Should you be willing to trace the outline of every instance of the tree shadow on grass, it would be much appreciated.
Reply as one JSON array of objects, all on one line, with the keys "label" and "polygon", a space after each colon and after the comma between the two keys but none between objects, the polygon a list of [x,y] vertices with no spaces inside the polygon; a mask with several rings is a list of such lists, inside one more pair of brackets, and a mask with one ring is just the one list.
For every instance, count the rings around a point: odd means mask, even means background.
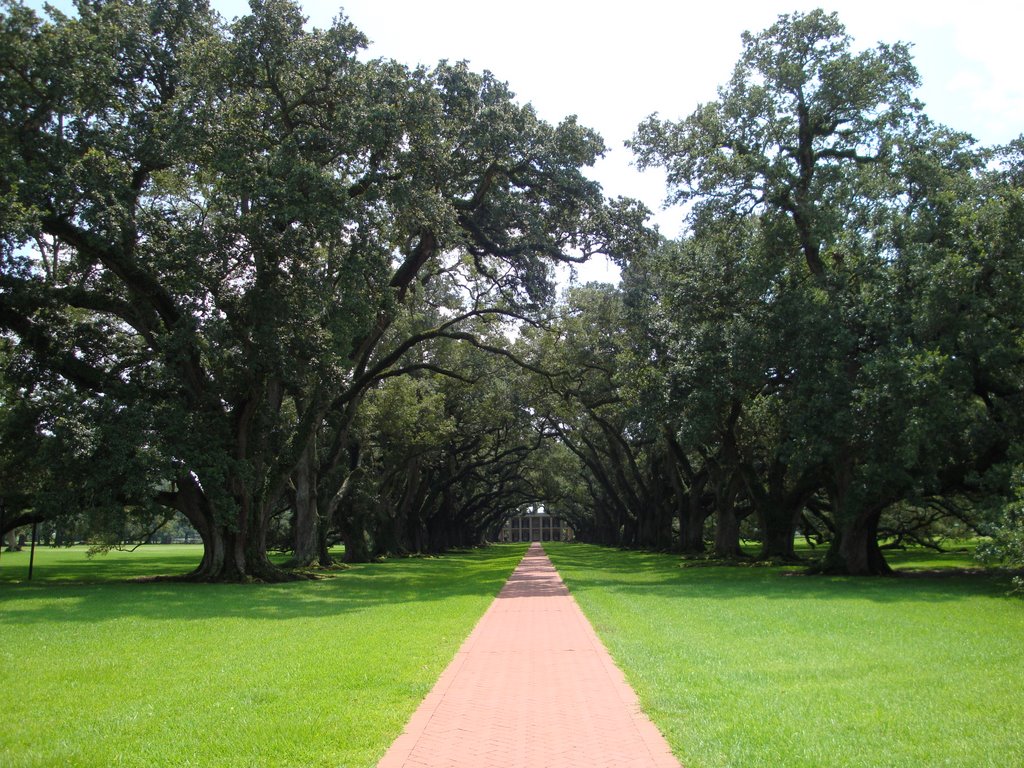
[{"label": "tree shadow on grass", "polygon": [[520,558],[522,547],[493,547],[441,558],[409,558],[355,566],[326,579],[275,584],[201,584],[164,581],[140,583],[111,582],[99,584],[0,584],[0,626],[5,623],[69,621],[101,621],[127,617],[141,619],[187,621],[229,617],[282,620],[349,614],[384,604],[427,604],[463,597],[495,597]]},{"label": "tree shadow on grass", "polygon": [[[88,583],[92,584],[122,581],[150,576],[177,576],[186,574],[197,568],[202,556],[202,548],[197,546],[156,545],[136,552],[120,551],[89,556],[84,547],[64,548],[39,547],[36,554],[32,586]],[[26,549],[17,553],[4,552],[0,561],[0,588],[5,584],[27,584],[29,553]]]},{"label": "tree shadow on grass", "polygon": [[1010,589],[1010,576],[996,573],[934,574],[917,573],[887,577],[806,576],[800,570],[789,567],[713,566],[686,567],[677,555],[621,550],[572,543],[551,548],[552,560],[573,594],[578,595],[590,590],[604,590],[626,595],[639,594],[675,599],[748,599],[753,598],[799,600],[865,600],[887,603],[954,601],[973,596],[1004,597]]}]

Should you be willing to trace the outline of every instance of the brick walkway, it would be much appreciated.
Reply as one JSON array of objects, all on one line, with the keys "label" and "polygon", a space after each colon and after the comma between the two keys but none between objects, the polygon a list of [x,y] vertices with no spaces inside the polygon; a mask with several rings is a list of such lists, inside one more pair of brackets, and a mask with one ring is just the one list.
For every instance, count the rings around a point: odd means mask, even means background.
[{"label": "brick walkway", "polygon": [[660,733],[639,709],[636,698],[539,545],[534,543],[497,597],[377,768],[680,768]]}]

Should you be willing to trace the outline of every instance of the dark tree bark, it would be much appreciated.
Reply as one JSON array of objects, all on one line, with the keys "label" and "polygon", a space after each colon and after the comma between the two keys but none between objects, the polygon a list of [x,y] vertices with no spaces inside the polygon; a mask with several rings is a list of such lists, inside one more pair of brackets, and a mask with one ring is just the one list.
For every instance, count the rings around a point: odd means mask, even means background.
[{"label": "dark tree bark", "polygon": [[790,468],[776,457],[768,466],[764,478],[748,463],[743,468],[744,486],[760,525],[762,536],[761,560],[796,561],[800,560],[795,551],[796,528],[800,521],[806,503],[820,486],[820,473],[813,470],[805,470],[800,476],[792,477]]},{"label": "dark tree bark", "polygon": [[680,550],[685,555],[702,555],[706,550],[704,538],[704,523],[711,513],[703,498],[707,477],[706,473],[702,472],[696,476],[687,493],[686,498],[685,514],[680,520]]},{"label": "dark tree bark", "polygon": [[663,434],[669,449],[668,454],[671,465],[668,469],[668,476],[676,501],[676,512],[679,522],[679,534],[678,551],[684,555],[699,555],[705,553],[704,524],[711,511],[704,502],[704,493],[709,477],[706,466],[695,471],[682,447],[676,439],[669,425],[664,425]]},{"label": "dark tree bark", "polygon": [[204,548],[204,554],[199,566],[187,578],[195,581],[218,582],[234,582],[255,581],[276,582],[293,580],[296,576],[274,565],[269,559],[266,548],[266,525],[269,517],[264,510],[253,510],[250,501],[244,497],[235,499],[237,509],[231,513],[219,513],[211,507],[208,497],[192,475],[178,475],[176,492],[161,495],[162,502],[173,506],[183,513],[200,535]]},{"label": "dark tree bark", "polygon": [[714,552],[717,557],[729,559],[746,557],[740,545],[740,524],[743,518],[737,513],[735,492],[731,492],[719,502],[717,511],[715,531]]},{"label": "dark tree bark", "polygon": [[891,575],[893,571],[886,561],[878,542],[878,525],[882,508],[863,512],[840,523],[837,535],[817,571],[827,574],[864,576]]},{"label": "dark tree bark", "polygon": [[295,536],[292,564],[299,567],[318,565],[325,567],[332,565],[333,561],[327,549],[327,521],[321,516],[318,504],[316,445],[314,436],[304,450],[293,475],[295,490],[294,520]]},{"label": "dark tree bark", "polygon": [[715,555],[720,558],[731,559],[742,557],[743,555],[739,539],[740,521],[736,513],[735,506],[731,504],[725,507],[718,509],[716,519],[714,550]]},{"label": "dark tree bark", "polygon": [[765,502],[757,507],[759,521],[761,525],[762,536],[761,559],[768,560],[795,561],[799,560],[795,550],[796,527],[800,520],[802,505],[795,508]]},{"label": "dark tree bark", "polygon": [[855,463],[849,456],[838,462],[829,492],[836,529],[836,533],[829,550],[818,567],[813,570],[828,574],[865,576],[874,575],[888,575],[893,573],[878,544],[878,527],[881,514],[890,501],[877,499],[864,500],[854,489]]}]

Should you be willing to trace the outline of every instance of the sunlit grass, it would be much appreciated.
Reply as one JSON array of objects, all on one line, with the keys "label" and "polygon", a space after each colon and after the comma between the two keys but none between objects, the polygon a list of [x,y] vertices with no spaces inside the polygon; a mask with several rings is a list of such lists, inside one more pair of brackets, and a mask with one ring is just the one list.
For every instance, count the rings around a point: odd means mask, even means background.
[{"label": "sunlit grass", "polygon": [[[203,549],[201,544],[141,545],[135,549],[113,550],[91,554],[88,546],[59,547],[37,546],[33,566],[33,583],[95,583],[149,578],[156,576],[181,576],[193,571],[202,559]],[[21,552],[0,552],[0,582],[27,582],[31,549],[26,545]],[[271,561],[284,565],[289,559],[288,553],[270,553]],[[344,550],[339,547],[331,552],[340,560]]]},{"label": "sunlit grass", "polygon": [[[88,546],[58,547],[36,546],[32,582],[37,583],[93,583],[118,581],[164,575],[184,575],[195,569],[202,559],[203,549],[199,544],[185,545],[170,544],[166,545],[143,545],[132,551],[115,550],[90,556]],[[19,552],[3,552],[0,556],[0,582],[27,582],[31,548],[27,545]]]},{"label": "sunlit grass", "polygon": [[[0,690],[0,765],[10,768],[25,766],[374,766],[505,581],[525,549],[520,545],[503,545],[442,558],[397,560],[355,567],[327,580],[276,585],[200,585],[169,583],[125,583],[117,578],[189,571],[197,563],[197,551],[167,546],[85,560],[82,552],[37,550],[35,582],[12,583],[9,579],[22,565],[8,552],[0,558],[0,664],[7,674]],[[61,579],[108,582],[62,585]]]},{"label": "sunlit grass", "polygon": [[[1006,597],[1008,579],[958,575],[870,579],[807,577],[779,568],[707,567],[681,568],[679,558],[577,545],[544,545],[586,614],[637,690],[644,707],[688,768],[739,767],[1014,766],[1024,766],[1024,600]],[[895,564],[927,568],[975,565],[966,554],[909,553],[893,556]]]}]

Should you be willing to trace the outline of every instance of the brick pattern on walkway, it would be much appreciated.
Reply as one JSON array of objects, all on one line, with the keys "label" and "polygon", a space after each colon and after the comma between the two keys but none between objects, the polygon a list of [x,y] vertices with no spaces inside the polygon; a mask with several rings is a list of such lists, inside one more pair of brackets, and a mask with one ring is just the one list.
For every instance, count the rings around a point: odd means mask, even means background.
[{"label": "brick pattern on walkway", "polygon": [[681,768],[661,734],[640,710],[635,696],[539,545],[533,543],[523,560],[377,768]]}]

